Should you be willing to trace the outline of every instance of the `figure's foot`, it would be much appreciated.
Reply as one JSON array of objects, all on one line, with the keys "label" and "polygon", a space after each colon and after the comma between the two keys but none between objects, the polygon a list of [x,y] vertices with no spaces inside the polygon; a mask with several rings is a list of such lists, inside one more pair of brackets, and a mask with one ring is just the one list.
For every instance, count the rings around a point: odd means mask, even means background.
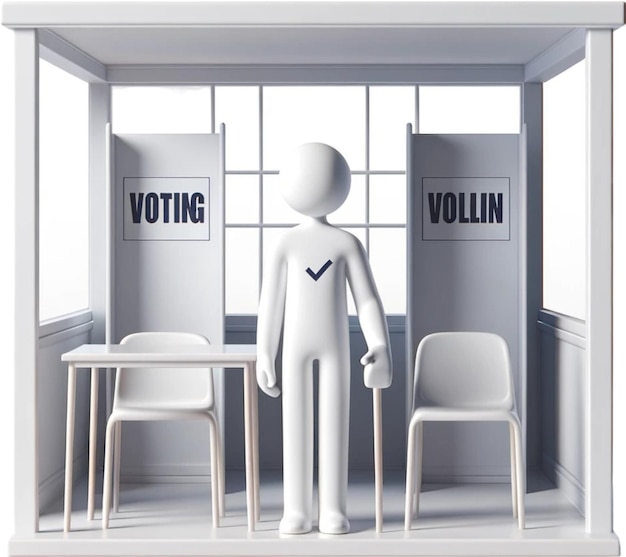
[{"label": "figure's foot", "polygon": [[312,521],[304,516],[303,514],[295,513],[285,514],[279,524],[279,532],[283,534],[302,534],[310,532],[312,529]]},{"label": "figure's foot", "polygon": [[350,528],[350,523],[346,516],[340,512],[335,511],[331,512],[320,513],[319,526],[319,532],[326,534],[345,534],[349,532]]}]

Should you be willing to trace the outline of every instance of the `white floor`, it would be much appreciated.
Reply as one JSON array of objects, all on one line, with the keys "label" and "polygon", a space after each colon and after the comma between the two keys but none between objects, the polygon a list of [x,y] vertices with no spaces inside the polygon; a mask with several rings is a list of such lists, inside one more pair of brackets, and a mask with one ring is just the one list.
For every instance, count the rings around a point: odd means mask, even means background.
[{"label": "white floor", "polygon": [[281,536],[277,530],[282,510],[280,474],[270,472],[262,473],[261,504],[261,521],[253,533],[248,533],[242,472],[229,472],[227,482],[226,515],[217,531],[211,525],[209,484],[188,483],[122,484],[120,513],[113,513],[109,530],[102,531],[98,512],[94,521],[86,521],[86,495],[84,483],[76,487],[72,533],[62,533],[62,504],[40,516],[40,533],[28,538],[14,538],[10,544],[10,555],[177,555],[388,555],[617,555],[620,549],[615,536],[594,537],[585,533],[583,517],[558,491],[542,480],[530,478],[526,504],[527,528],[520,532],[512,515],[509,484],[476,484],[448,486],[426,485],[421,496],[420,513],[410,532],[403,531],[404,479],[401,474],[390,472],[385,475],[385,521],[383,534],[376,534],[374,528],[374,495],[372,474],[351,473],[348,508],[352,532],[342,536],[328,536],[314,532],[300,536]]}]

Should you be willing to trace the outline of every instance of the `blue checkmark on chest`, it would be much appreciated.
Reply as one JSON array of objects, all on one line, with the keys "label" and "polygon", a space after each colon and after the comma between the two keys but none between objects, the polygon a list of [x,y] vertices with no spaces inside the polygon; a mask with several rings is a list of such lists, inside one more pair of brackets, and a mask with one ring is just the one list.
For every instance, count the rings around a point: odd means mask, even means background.
[{"label": "blue checkmark on chest", "polygon": [[315,272],[309,267],[307,267],[306,271],[307,273],[313,280],[318,281],[319,279],[332,264],[332,260],[327,260],[321,268],[316,272]]}]

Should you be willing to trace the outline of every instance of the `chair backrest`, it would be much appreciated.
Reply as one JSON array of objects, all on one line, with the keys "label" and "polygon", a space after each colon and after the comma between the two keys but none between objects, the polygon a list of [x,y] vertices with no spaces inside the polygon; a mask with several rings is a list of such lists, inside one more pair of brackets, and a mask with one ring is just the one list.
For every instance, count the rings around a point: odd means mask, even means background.
[{"label": "chair backrest", "polygon": [[[149,368],[121,368],[117,370],[114,405],[129,405],[166,407],[175,408],[191,405],[209,408],[214,406],[214,395],[212,369],[203,368]],[[207,338],[199,334],[175,332],[141,332],[128,335],[119,343],[136,351],[147,351],[177,349],[184,351],[185,347],[211,344]]]},{"label": "chair backrest", "polygon": [[414,396],[414,409],[421,406],[433,406],[464,409],[486,409],[513,410],[515,406],[514,387],[508,345],[503,338],[495,334],[479,332],[445,332],[432,334],[423,338],[417,349],[415,365]]}]

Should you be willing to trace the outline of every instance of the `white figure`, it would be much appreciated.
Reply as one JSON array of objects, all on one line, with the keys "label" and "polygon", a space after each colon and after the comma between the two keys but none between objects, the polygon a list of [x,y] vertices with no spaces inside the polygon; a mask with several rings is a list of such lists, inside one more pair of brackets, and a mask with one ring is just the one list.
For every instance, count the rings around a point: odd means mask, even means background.
[{"label": "white figure", "polygon": [[368,349],[362,360],[365,385],[370,388],[386,388],[391,384],[392,370],[389,337],[384,312],[363,247],[353,235],[329,224],[326,216],[340,207],[347,197],[350,189],[350,170],[343,156],[333,148],[317,142],[300,146],[281,173],[281,190],[286,203],[306,217],[303,223],[289,230],[283,237],[265,271],[258,317],[258,349],[257,378],[259,386],[267,394],[276,398],[280,393],[276,379],[275,362],[284,317],[282,373],[284,514],[280,524],[280,532],[290,534],[306,533],[312,529],[313,448],[313,362],[317,359],[319,367],[319,474],[319,530],[324,533],[339,534],[348,532],[350,527],[346,514],[348,463],[350,360],[346,280],[350,286]]}]

